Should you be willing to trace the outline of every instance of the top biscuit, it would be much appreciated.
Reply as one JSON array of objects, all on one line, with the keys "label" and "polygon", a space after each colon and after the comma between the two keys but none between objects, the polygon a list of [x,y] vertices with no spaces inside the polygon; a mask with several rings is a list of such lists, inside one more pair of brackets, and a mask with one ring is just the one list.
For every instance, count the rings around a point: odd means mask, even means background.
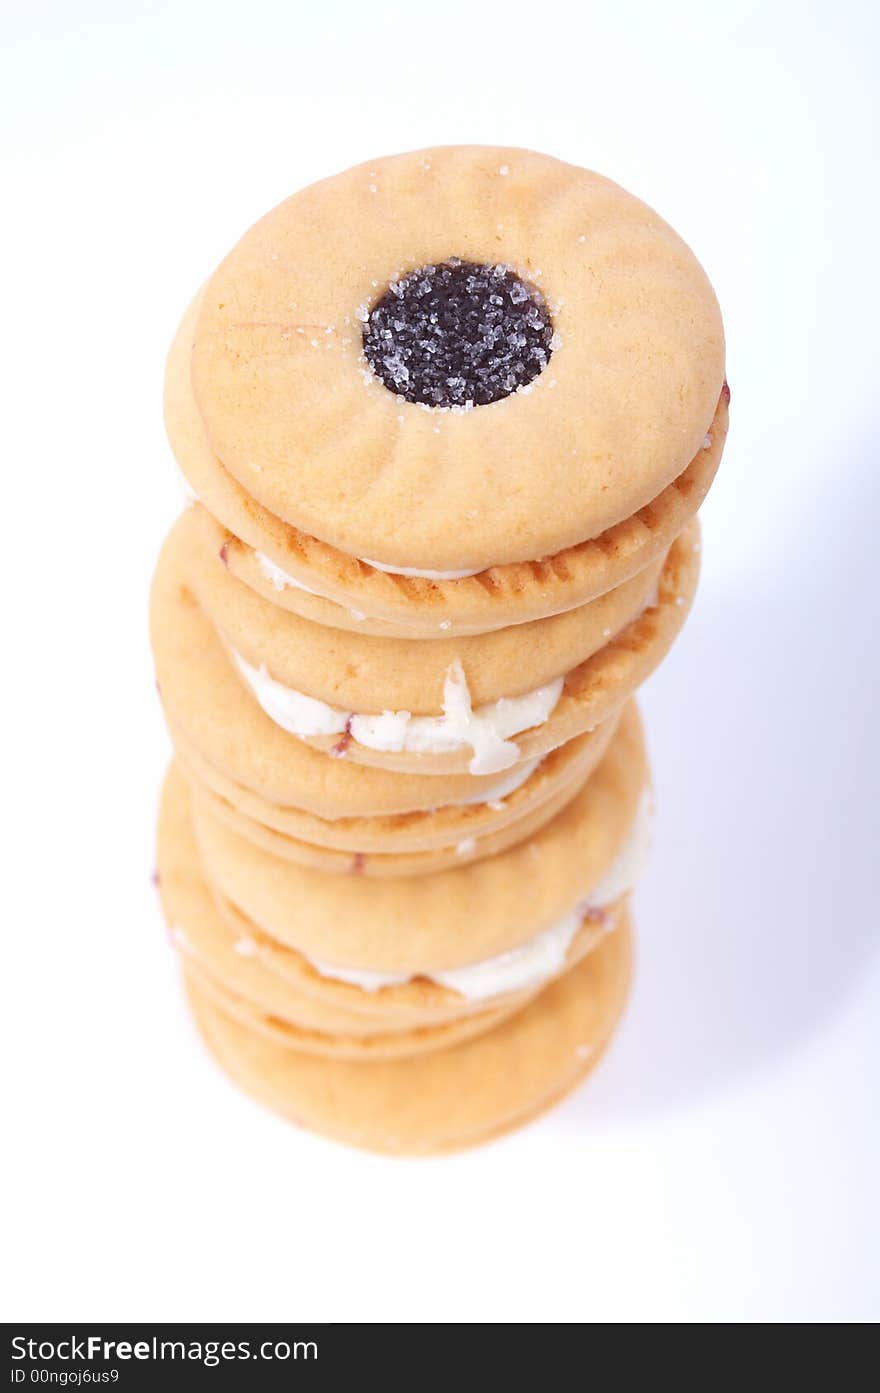
[{"label": "top biscuit", "polygon": [[686,468],[703,444],[724,380],[724,340],[718,304],[704,272],[682,240],[648,207],[600,175],[528,151],[487,147],[449,147],[377,160],[312,186],[280,204],[245,235],[208,282],[191,352],[193,388],[214,452],[250,495],[283,520],[352,556],[390,567],[447,573],[544,558],[597,535],[646,506]]}]

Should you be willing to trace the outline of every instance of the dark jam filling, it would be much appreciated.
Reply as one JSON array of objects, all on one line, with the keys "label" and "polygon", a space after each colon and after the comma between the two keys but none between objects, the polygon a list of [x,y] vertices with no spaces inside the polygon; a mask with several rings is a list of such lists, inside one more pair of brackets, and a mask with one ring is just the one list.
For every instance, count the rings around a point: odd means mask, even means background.
[{"label": "dark jam filling", "polygon": [[388,389],[411,402],[437,407],[469,408],[498,401],[531,382],[548,364],[554,330],[547,305],[539,291],[505,266],[481,265],[450,257],[446,262],[421,267],[391,285],[370,312],[364,327],[364,351],[372,369]]}]

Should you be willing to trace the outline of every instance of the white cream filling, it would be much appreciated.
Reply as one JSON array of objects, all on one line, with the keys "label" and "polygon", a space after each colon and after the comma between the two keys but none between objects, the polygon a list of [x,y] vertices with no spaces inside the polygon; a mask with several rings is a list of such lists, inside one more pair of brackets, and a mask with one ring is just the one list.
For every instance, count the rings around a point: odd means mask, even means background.
[{"label": "white cream filling", "polygon": [[549,979],[564,967],[569,948],[583,921],[585,909],[579,906],[545,930],[518,947],[498,956],[460,968],[430,973],[431,979],[470,1000],[483,999],[529,988]]},{"label": "white cream filling", "polygon": [[503,800],[524,785],[542,762],[541,756],[517,766],[507,775],[491,786],[467,797],[457,800],[454,806],[464,806],[483,803],[498,805],[495,810],[500,810]]},{"label": "white cream filling", "polygon": [[645,870],[650,855],[654,814],[654,798],[652,789],[648,786],[642,795],[626,840],[603,876],[590,893],[589,906],[600,909],[614,902],[633,888]]},{"label": "white cream filling", "polygon": [[[280,591],[287,587],[294,588],[319,598],[326,599],[330,598],[320,592],[309,587],[285,571],[270,558],[259,550],[255,550],[254,554],[260,569],[276,590]],[[366,613],[349,608],[350,615],[357,621],[364,621],[367,617]]]},{"label": "white cream filling", "polygon": [[368,558],[359,558],[362,563],[387,574],[397,575],[409,578],[422,578],[439,581],[453,580],[471,577],[480,573],[480,571],[467,569],[447,571],[438,571],[423,569],[391,566]]},{"label": "white cream filling", "polygon": [[[653,815],[653,798],[649,789],[643,795],[625,842],[605,874],[586,899],[549,927],[510,951],[460,968],[432,971],[418,974],[471,1000],[480,1000],[540,985],[561,971],[565,964],[569,949],[588,911],[604,909],[632,889],[646,862],[650,846]],[[323,976],[345,982],[371,992],[413,980],[413,974],[394,974],[338,967],[310,957],[309,962]]]},{"label": "white cream filling", "polygon": [[531,692],[512,698],[503,698],[474,710],[462,665],[458,659],[447,669],[442,716],[415,716],[406,711],[364,715],[338,709],[273,680],[262,665],[257,670],[233,649],[232,655],[238,669],[267,715],[289,733],[302,737],[348,733],[363,746],[380,752],[449,753],[470,746],[474,753],[468,768],[473,775],[493,774],[516,765],[520,751],[510,737],[545,723],[560,699],[564,683],[562,676]]},{"label": "white cream filling", "polygon": [[264,711],[276,724],[290,733],[303,737],[344,733],[349,717],[347,713],[281,684],[270,677],[263,664],[257,670],[235,650],[231,650],[236,665]]},{"label": "white cream filling", "polygon": [[295,588],[309,594],[319,596],[319,592],[312,589],[286,572],[269,557],[260,551],[255,550],[254,554],[260,569],[276,590],[280,591],[287,587]]}]

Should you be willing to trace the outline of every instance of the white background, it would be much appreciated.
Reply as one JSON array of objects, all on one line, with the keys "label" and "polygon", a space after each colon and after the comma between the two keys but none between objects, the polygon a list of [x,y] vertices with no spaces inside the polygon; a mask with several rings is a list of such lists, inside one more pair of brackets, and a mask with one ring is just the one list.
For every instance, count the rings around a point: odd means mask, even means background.
[{"label": "white background", "polygon": [[[183,3],[7,3],[3,4],[3,291],[0,306],[4,608],[4,1029],[11,1096],[3,1157],[13,1288],[3,1310],[8,1318],[780,1321],[852,1320],[878,1317],[878,824],[876,119],[871,89],[878,36],[869,3],[508,3]],[[167,751],[146,642],[146,596],[153,560],[180,501],[159,412],[164,352],[189,295],[250,222],[295,187],[375,154],[454,141],[530,145],[605,172],[649,201],[691,242],[715,283],[727,321],[733,426],[723,468],[705,511],[703,585],[690,626],[643,696],[662,812],[653,867],[638,897],[639,976],[624,1030],[595,1080],[548,1118],[506,1141],[453,1159],[399,1162],[351,1152],[289,1128],[238,1095],[208,1061],[187,1020],[150,880],[155,802]]]}]

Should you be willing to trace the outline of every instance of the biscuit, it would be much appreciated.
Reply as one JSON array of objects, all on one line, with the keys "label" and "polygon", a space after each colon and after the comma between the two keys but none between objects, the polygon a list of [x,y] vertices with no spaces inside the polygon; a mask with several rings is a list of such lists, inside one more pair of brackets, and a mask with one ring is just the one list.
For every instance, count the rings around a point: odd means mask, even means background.
[{"label": "biscuit", "polygon": [[522,817],[498,829],[492,828],[479,837],[462,837],[454,844],[421,851],[397,852],[387,850],[371,853],[360,851],[351,853],[329,848],[283,834],[245,816],[234,806],[204,788],[197,779],[189,779],[196,804],[257,846],[282,859],[329,874],[360,874],[369,878],[424,875],[448,868],[468,864],[503,851],[535,833],[575,795],[576,788],[561,787],[552,797]]},{"label": "biscuit", "polygon": [[[373,161],[297,192],[253,226],[209,279],[198,316],[191,358],[192,387],[213,449],[229,473],[272,514],[348,554],[401,568],[484,571],[487,567],[544,558],[599,535],[647,506],[689,466],[710,427],[724,379],[724,339],[717,302],[703,270],[677,234],[645,205],[603,177],[533,152],[495,147],[450,147]],[[396,291],[402,319],[421,294],[417,280],[402,280],[419,267],[427,279],[453,256],[474,265],[473,314],[492,317],[492,268],[505,277],[502,336],[484,356],[484,373],[534,314],[545,313],[553,330],[539,375],[472,411],[417,401],[365,358],[365,337],[381,298]],[[430,353],[446,348],[441,324]]]},{"label": "biscuit", "polygon": [[585,912],[565,954],[540,979],[478,996],[463,993],[431,977],[416,975],[366,990],[362,983],[326,974],[300,952],[269,937],[219,893],[211,893],[216,913],[215,924],[222,924],[240,949],[264,966],[272,976],[291,984],[300,998],[348,1012],[348,1019],[356,1018],[363,1024],[357,1035],[416,1029],[457,1020],[498,1006],[511,1007],[523,1004],[545,983],[580,961],[623,922],[629,897],[623,895],[601,912]]},{"label": "biscuit", "polygon": [[[477,708],[472,705],[462,669],[456,664],[447,671],[442,712],[432,717],[411,717],[409,712],[353,713],[326,703],[317,703],[276,680],[263,664],[258,670],[232,651],[229,656],[259,705],[280,727],[324,752],[334,751],[353,762],[405,773],[498,772],[539,756],[595,728],[615,713],[662,661],[684,624],[696,587],[699,568],[699,526],[694,520],[674,543],[660,576],[656,600],[598,651],[556,681],[524,695]],[[317,728],[329,730],[329,734],[309,733]]]},{"label": "biscuit", "polygon": [[[411,717],[407,711],[388,712],[378,702],[373,712],[354,713],[286,687],[263,664],[257,670],[233,650],[228,650],[228,666],[236,668],[235,680],[250,687],[253,701],[284,731],[326,753],[335,752],[348,761],[408,774],[498,774],[518,763],[543,756],[569,740],[589,732],[613,715],[662,660],[683,624],[697,582],[699,525],[693,521],[672,546],[660,576],[656,601],[591,656],[554,682],[518,698],[506,698],[472,712],[468,688],[460,664],[447,670],[442,712],[431,718]],[[184,628],[199,628],[191,613],[198,603],[187,581],[189,554],[180,542],[187,529],[174,529],[167,540],[155,576],[151,624],[158,675],[171,720],[184,725],[187,735],[203,750],[205,745],[191,733],[194,725],[224,727],[213,739],[227,748],[230,738],[258,739],[261,751],[267,742],[255,713],[237,716],[233,726],[224,715],[228,701],[212,691],[208,701],[193,701],[194,684],[210,659],[210,638],[175,643]],[[363,639],[380,661],[386,643],[395,655],[398,640]],[[189,725],[174,709],[189,711]],[[344,667],[344,644],[338,662]]]},{"label": "biscuit", "polygon": [[[473,1037],[498,1024],[518,1008],[515,1003],[461,1015],[447,1022],[382,1033],[357,1034],[342,1030],[326,1031],[304,1026],[299,1019],[291,1020],[281,1013],[263,1009],[247,997],[223,984],[185,957],[185,976],[225,1014],[247,1028],[284,1047],[322,1058],[365,1062],[370,1060],[410,1058],[450,1046]],[[299,1016],[300,1003],[289,1004],[293,994],[288,988],[286,1006]],[[316,1014],[313,1003],[306,998],[309,1014]]]},{"label": "biscuit", "polygon": [[[184,578],[185,566],[169,565],[163,552],[154,577],[150,610],[150,629],[158,687],[173,739],[187,758],[193,751],[227,780],[246,788],[266,803],[296,808],[322,819],[388,817],[452,807],[476,798],[497,799],[499,785],[509,780],[510,773],[472,776],[463,757],[451,773],[419,772],[404,774],[367,766],[347,758],[328,759],[324,751],[290,735],[265,714],[237,674],[212,625],[206,620]],[[595,730],[582,736],[569,752],[554,758],[553,767],[559,769],[565,757],[590,757],[588,747],[604,741],[599,720]]]},{"label": "biscuit", "polygon": [[[366,870],[371,856],[413,856],[460,846],[463,841],[483,842],[503,831],[524,831],[530,818],[551,806],[557,811],[584,783],[603,756],[620,717],[616,714],[590,735],[567,743],[537,763],[518,766],[506,777],[517,784],[506,794],[501,783],[496,785],[497,798],[383,816],[320,818],[299,808],[269,802],[212,767],[174,726],[171,731],[178,762],[190,783],[225,805],[227,819],[238,813],[244,835],[255,837],[254,826],[284,837],[345,856],[347,869],[353,869],[352,858],[359,854],[365,859],[359,868]],[[409,776],[388,775],[389,780],[406,781]]]},{"label": "biscuit", "polygon": [[169,547],[201,607],[229,648],[239,653],[253,666],[265,665],[277,681],[330,704],[356,711],[408,710],[415,714],[433,714],[442,710],[445,678],[452,663],[460,661],[474,707],[531,691],[574,669],[639,616],[656,594],[663,559],[657,560],[636,576],[592,602],[550,617],[480,635],[444,637],[421,641],[346,632],[309,621],[266,600],[230,574],[220,557],[229,558],[223,531],[200,506],[185,512],[175,525]]},{"label": "biscuit", "polygon": [[634,706],[629,706],[602,762],[578,794],[530,839],[488,859],[418,877],[368,879],[358,875],[327,875],[273,855],[240,836],[200,806],[193,809],[196,838],[208,882],[267,935],[298,950],[311,959],[347,969],[413,975],[455,969],[509,952],[585,904],[626,841],[643,798],[648,779],[641,725]]},{"label": "biscuit", "polygon": [[467,635],[522,623],[577,607],[623,583],[663,555],[702,502],[718,468],[727,432],[729,392],[722,390],[708,431],[688,467],[642,509],[597,537],[534,561],[493,566],[476,575],[447,581],[386,573],[280,521],[247,494],[215,458],[193,399],[189,381],[189,358],[200,298],[186,315],[172,346],[166,374],[165,411],[167,433],[189,489],[231,534],[227,557],[230,570],[266,597],[318,623],[359,632],[430,638],[442,632]]},{"label": "biscuit", "polygon": [[631,972],[630,928],[623,924],[573,969],[551,983],[526,1006],[475,1038],[413,1058],[361,1061],[321,1058],[281,1044],[233,1019],[190,980],[187,985],[196,1022],[212,1055],[241,1089],[286,1118],[336,1140],[391,1155],[441,1153],[475,1145],[531,1119],[572,1089],[596,1065],[624,1008]]},{"label": "biscuit", "polygon": [[[252,1021],[254,1012],[272,1021],[295,1027],[310,1037],[300,1046],[322,1053],[357,1055],[367,1040],[372,1052],[412,1053],[450,1043],[450,1035],[428,1029],[472,1020],[469,1034],[498,1021],[500,1014],[520,1007],[533,995],[538,986],[509,990],[487,997],[468,997],[426,976],[371,990],[321,973],[303,955],[270,939],[218,895],[212,893],[205,878],[192,829],[191,799],[178,771],[172,765],[162,792],[157,845],[157,881],[166,921],[178,950],[183,954],[188,968],[203,977],[206,989],[222,990],[237,1000],[228,1004],[231,1012]],[[605,913],[586,916],[552,976],[574,965],[621,923],[626,903],[620,898]]]}]

